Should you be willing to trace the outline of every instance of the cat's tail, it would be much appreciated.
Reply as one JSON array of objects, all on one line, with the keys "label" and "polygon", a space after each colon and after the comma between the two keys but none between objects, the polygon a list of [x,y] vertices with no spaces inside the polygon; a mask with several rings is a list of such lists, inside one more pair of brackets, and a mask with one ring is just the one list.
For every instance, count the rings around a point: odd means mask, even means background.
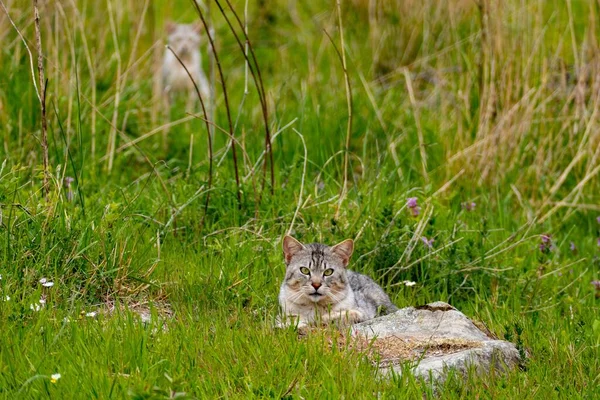
[{"label": "cat's tail", "polygon": [[385,314],[390,314],[394,313],[400,309],[390,301],[388,303],[384,305],[385,309]]}]

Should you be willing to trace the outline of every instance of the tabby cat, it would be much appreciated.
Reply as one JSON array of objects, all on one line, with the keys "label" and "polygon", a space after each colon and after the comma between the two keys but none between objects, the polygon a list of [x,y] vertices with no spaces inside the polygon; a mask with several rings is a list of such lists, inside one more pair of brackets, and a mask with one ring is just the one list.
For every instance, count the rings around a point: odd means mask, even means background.
[{"label": "tabby cat", "polygon": [[290,236],[285,236],[283,240],[283,250],[287,267],[285,278],[280,288],[279,301],[282,311],[279,322],[280,326],[296,324],[300,327],[317,324],[340,323],[345,325],[372,319],[379,313],[385,314],[394,312],[398,309],[391,301],[386,293],[368,276],[346,269],[353,251],[354,243],[350,238],[332,247],[320,243],[303,244]]}]

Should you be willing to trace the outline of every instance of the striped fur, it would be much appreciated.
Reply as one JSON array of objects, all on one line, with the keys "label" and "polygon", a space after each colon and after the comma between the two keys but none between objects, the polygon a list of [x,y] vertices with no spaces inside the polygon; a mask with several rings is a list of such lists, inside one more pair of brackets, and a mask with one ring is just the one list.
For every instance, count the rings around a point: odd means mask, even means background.
[{"label": "striped fur", "polygon": [[353,240],[347,240],[333,247],[318,243],[304,244],[287,235],[282,243],[287,267],[285,278],[280,288],[279,301],[282,311],[280,324],[285,325],[297,323],[299,327],[315,324],[325,324],[332,322],[346,324],[364,321],[375,317],[379,312],[386,313],[395,312],[397,308],[379,285],[366,275],[351,271],[346,268],[353,251]]}]

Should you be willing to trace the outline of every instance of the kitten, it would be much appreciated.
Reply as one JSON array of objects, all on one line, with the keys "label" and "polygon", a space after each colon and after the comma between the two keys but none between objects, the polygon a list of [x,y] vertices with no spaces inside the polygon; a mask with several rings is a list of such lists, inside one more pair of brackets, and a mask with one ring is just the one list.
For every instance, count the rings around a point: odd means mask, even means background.
[{"label": "kitten", "polygon": [[350,238],[332,247],[317,243],[303,244],[289,236],[285,236],[283,243],[283,250],[287,267],[285,279],[280,288],[279,301],[283,313],[279,325],[284,326],[296,322],[300,328],[317,323],[326,324],[333,321],[344,324],[351,324],[374,318],[381,311],[386,314],[398,310],[380,286],[367,276],[346,269],[353,251],[354,243]]},{"label": "kitten", "polygon": [[179,57],[191,75],[199,90],[205,104],[208,104],[208,100],[210,95],[210,88],[202,67],[202,60],[199,47],[201,42],[200,27],[198,24],[178,24],[171,22],[167,22],[166,29],[168,36],[168,45],[173,50],[165,49],[162,68],[163,91],[167,107],[170,107],[170,102],[174,94],[183,92],[187,92],[188,96],[188,108],[191,112],[191,105],[198,101],[196,92],[194,86],[187,73],[181,64],[173,54],[173,52]]}]

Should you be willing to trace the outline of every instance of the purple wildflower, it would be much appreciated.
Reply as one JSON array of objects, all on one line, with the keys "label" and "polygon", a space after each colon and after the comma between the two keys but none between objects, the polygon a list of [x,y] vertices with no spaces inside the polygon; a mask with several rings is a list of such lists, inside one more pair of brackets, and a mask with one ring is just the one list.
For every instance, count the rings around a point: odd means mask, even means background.
[{"label": "purple wildflower", "polygon": [[542,234],[541,236],[540,234],[541,242],[539,245],[539,248],[542,253],[548,253],[552,251],[554,247],[553,243],[552,245],[552,240],[551,235],[546,234]]},{"label": "purple wildflower", "polygon": [[600,246],[600,236],[597,240],[597,244],[599,248]]},{"label": "purple wildflower", "polygon": [[591,283],[595,288],[598,291],[600,291],[600,280],[593,280],[595,281],[591,281]]},{"label": "purple wildflower", "polygon": [[474,210],[476,206],[476,203],[474,202],[462,202],[461,205],[463,209],[469,212]]},{"label": "purple wildflower", "polygon": [[410,210],[413,217],[417,217],[420,213],[420,209],[421,209],[418,205],[418,200],[416,197],[412,197],[407,199],[407,206]]},{"label": "purple wildflower", "polygon": [[428,237],[422,236],[421,239],[425,245],[427,247],[431,249],[432,248],[433,248],[434,239],[433,238],[429,239],[426,238]]},{"label": "purple wildflower", "polygon": [[72,177],[67,176],[66,178],[65,176],[63,183],[65,188],[67,188],[67,189],[71,187],[71,183],[74,182],[74,178]]},{"label": "purple wildflower", "polygon": [[569,245],[571,251],[573,252],[577,251],[577,248],[574,242],[571,241],[570,243],[570,247]]},{"label": "purple wildflower", "polygon": [[551,242],[551,235],[543,234],[541,236],[542,243],[546,244],[550,244]]},{"label": "purple wildflower", "polygon": [[600,217],[599,215],[596,219],[596,220],[600,225]]}]

